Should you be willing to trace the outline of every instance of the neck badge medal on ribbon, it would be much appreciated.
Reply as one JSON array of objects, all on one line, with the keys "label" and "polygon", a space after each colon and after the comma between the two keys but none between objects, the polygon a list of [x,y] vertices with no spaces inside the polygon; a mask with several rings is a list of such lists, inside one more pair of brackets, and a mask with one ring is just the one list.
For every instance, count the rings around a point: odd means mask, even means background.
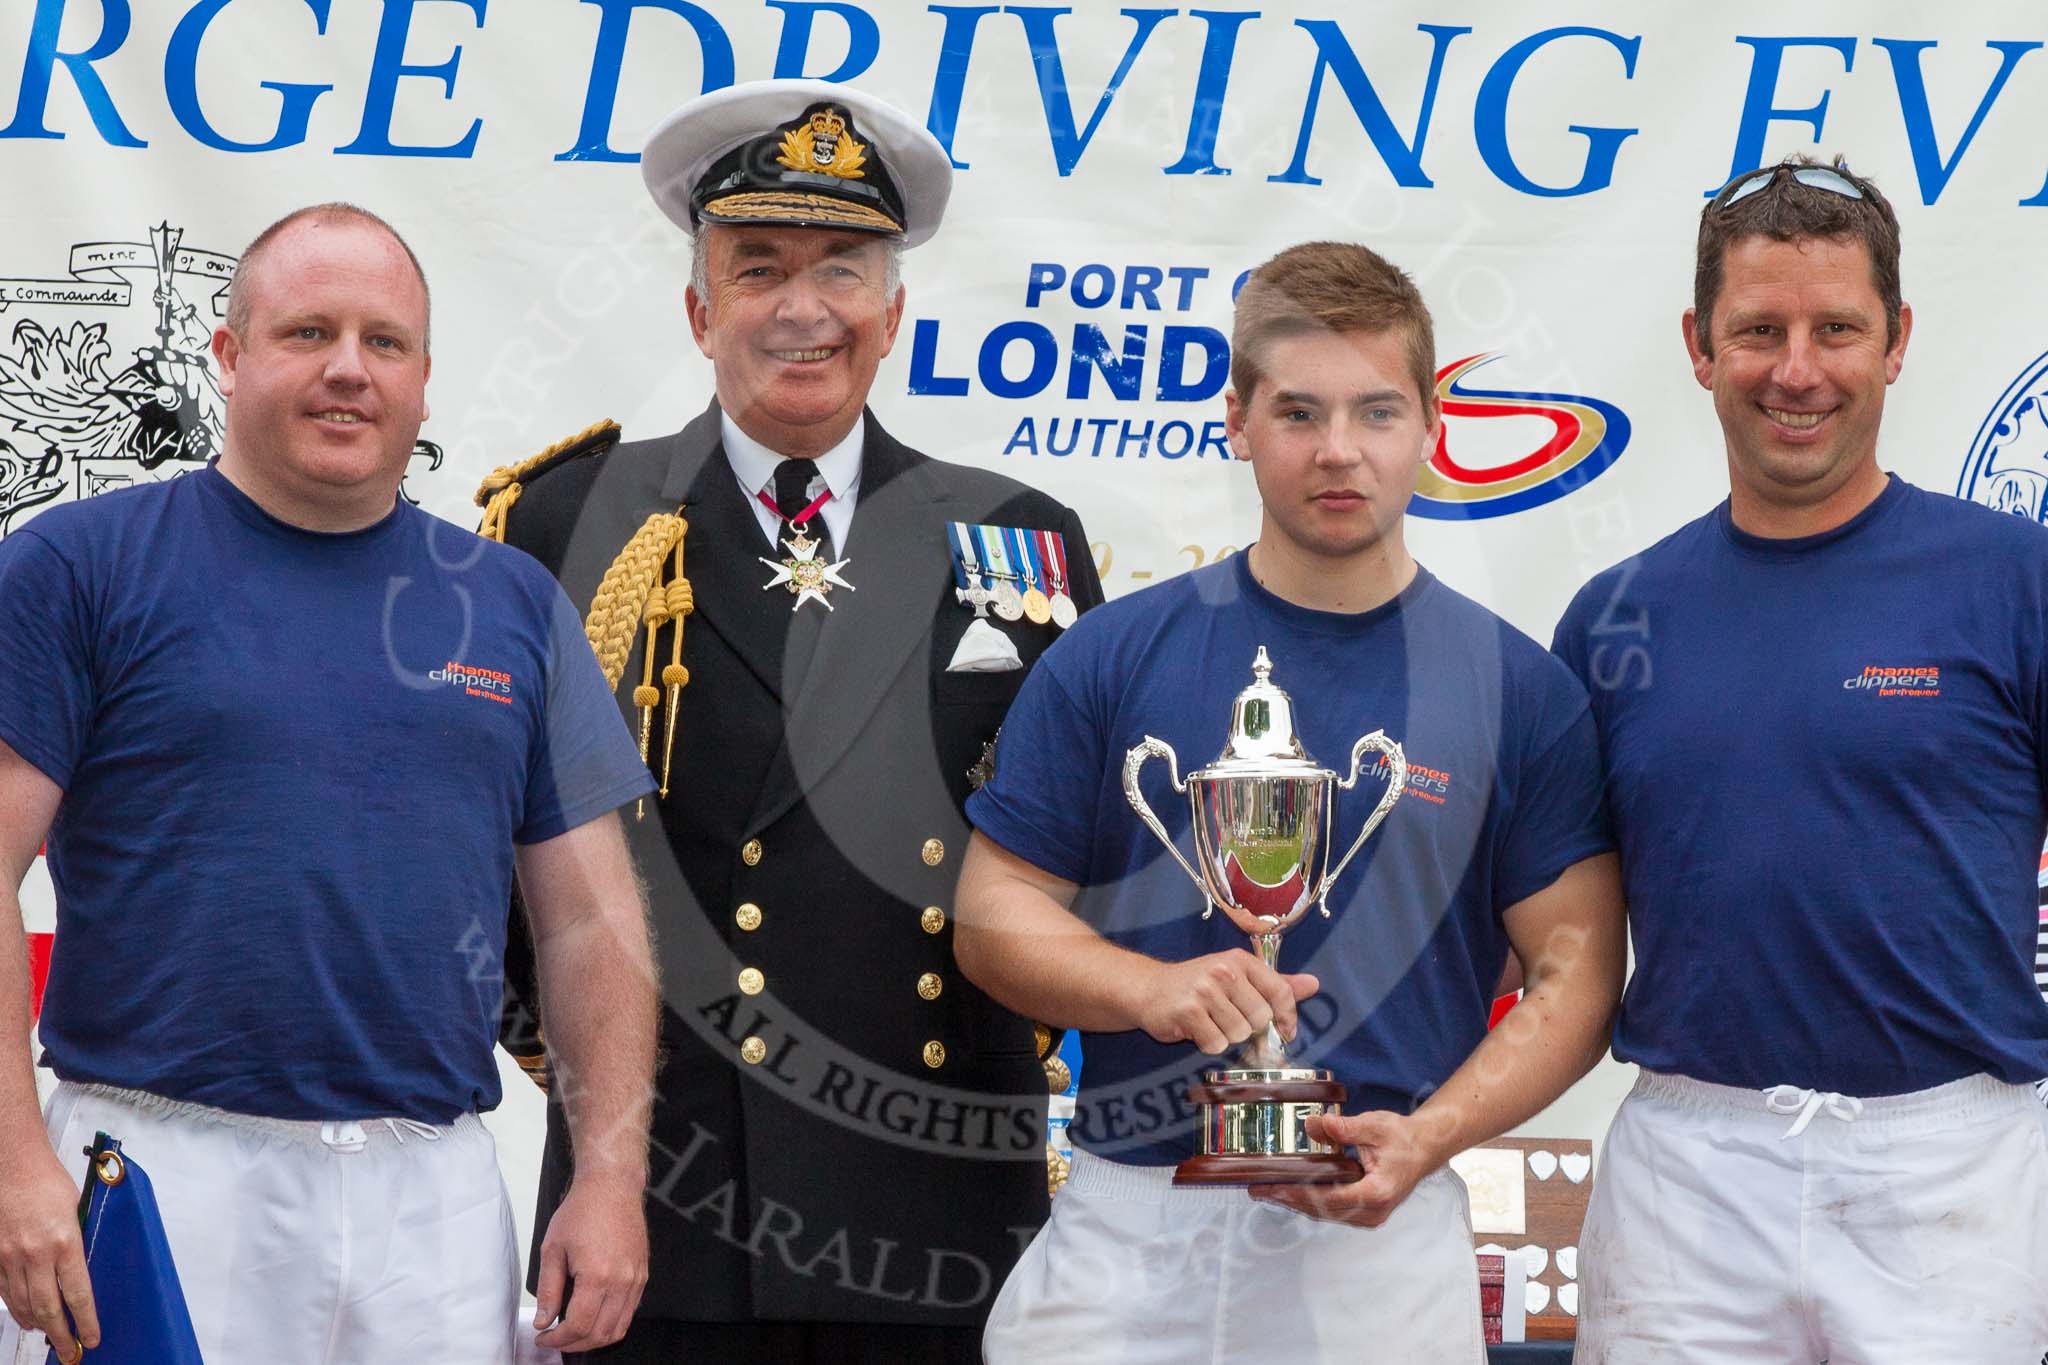
[{"label": "neck badge medal on ribbon", "polygon": [[833,608],[828,596],[833,587],[856,590],[839,572],[851,561],[845,558],[829,563],[816,558],[819,543],[810,538],[802,526],[792,526],[793,535],[782,543],[790,554],[779,561],[760,556],[760,562],[774,570],[774,576],[762,586],[765,591],[782,585],[796,598],[791,611],[799,610],[807,601],[815,600],[829,611]]}]

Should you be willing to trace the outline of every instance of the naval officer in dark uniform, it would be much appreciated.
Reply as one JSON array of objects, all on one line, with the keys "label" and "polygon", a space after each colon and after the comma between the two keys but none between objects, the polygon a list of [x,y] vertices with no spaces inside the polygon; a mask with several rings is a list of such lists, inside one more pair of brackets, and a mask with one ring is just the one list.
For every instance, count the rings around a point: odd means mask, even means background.
[{"label": "naval officer in dark uniform", "polygon": [[[696,240],[687,307],[694,338],[715,369],[716,402],[679,433],[630,443],[605,423],[487,480],[485,530],[537,555],[567,587],[662,791],[629,826],[649,892],[666,1001],[647,1196],[651,1275],[631,1333],[592,1361],[977,1362],[980,1329],[996,1288],[1047,1213],[1047,1032],[989,999],[954,968],[950,901],[968,834],[962,803],[987,772],[1002,717],[1034,659],[1101,591],[1082,526],[1070,509],[1004,476],[929,459],[892,438],[864,406],[879,361],[892,347],[904,304],[896,260],[937,228],[950,187],[950,161],[929,132],[890,106],[844,86],[782,80],[724,89],[684,105],[649,140],[642,172],[660,208]],[[559,1101],[574,1076],[554,1076],[535,1239],[575,1175]],[[538,1037],[507,1039],[531,1071],[545,1067]]]}]

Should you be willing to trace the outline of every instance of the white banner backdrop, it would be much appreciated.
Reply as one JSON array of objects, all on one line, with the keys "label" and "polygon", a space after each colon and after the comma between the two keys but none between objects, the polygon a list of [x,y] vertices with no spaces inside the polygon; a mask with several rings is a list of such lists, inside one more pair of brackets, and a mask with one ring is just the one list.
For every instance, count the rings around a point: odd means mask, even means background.
[{"label": "white banner backdrop", "polygon": [[[906,260],[906,321],[872,395],[881,420],[915,447],[1035,483],[1082,510],[1112,595],[1216,559],[1255,534],[1255,489],[1219,440],[1231,295],[1242,271],[1304,238],[1363,239],[1417,275],[1436,315],[1448,434],[1408,529],[1418,559],[1541,640],[1582,580],[1699,514],[1726,491],[1718,433],[1679,343],[1698,209],[1732,171],[1797,152],[1844,155],[1892,196],[1904,228],[1903,282],[1917,325],[1884,429],[1883,463],[1913,481],[2040,517],[2048,476],[2048,299],[2038,262],[2048,233],[2048,10],[1992,0],[1923,4],[1696,5],[1422,0],[1223,9],[716,0],[8,0],[0,25],[0,535],[57,502],[193,469],[217,447],[221,404],[204,350],[236,252],[292,206],[342,197],[389,217],[418,249],[436,299],[433,410],[407,492],[431,511],[469,525],[482,474],[607,415],[639,437],[677,428],[708,401],[711,378],[682,317],[689,246],[643,194],[633,151],[653,121],[699,90],[779,74],[849,80],[925,117],[960,167],[947,226]],[[536,1095],[514,1071],[497,1121],[516,1204],[528,1213],[541,1119]],[[1610,1062],[1527,1130],[1597,1139],[1629,1077]],[[51,928],[49,885],[38,868],[26,890],[30,931]]]}]

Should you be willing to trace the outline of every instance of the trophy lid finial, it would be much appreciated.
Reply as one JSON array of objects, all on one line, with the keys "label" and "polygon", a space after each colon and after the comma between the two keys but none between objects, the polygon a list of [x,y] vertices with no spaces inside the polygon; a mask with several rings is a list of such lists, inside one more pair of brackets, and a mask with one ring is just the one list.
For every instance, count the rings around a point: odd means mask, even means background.
[{"label": "trophy lid finial", "polygon": [[1254,681],[1239,694],[1234,702],[1230,736],[1217,765],[1236,763],[1269,763],[1275,760],[1312,764],[1313,760],[1304,750],[1296,733],[1290,696],[1271,681],[1272,662],[1265,646],[1258,646],[1253,666]]}]

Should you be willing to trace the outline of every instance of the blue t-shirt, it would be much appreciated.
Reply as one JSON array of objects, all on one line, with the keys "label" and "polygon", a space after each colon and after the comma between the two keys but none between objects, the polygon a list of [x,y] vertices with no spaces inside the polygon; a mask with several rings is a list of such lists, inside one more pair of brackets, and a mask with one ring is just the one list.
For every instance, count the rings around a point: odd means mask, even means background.
[{"label": "blue t-shirt", "polygon": [[1790,1084],[1868,1097],[1910,1092],[1982,1072],[2016,1083],[2048,1075],[2048,1006],[2030,978],[2048,766],[2048,538],[2027,522],[1895,480],[1868,509],[1831,533],[1791,540],[1763,540],[1735,529],[1726,504],[1583,587],[1559,625],[1554,649],[1590,687],[1628,895],[1637,965],[1615,1030],[1615,1055],[1651,1068],[1744,1088]]},{"label": "blue t-shirt", "polygon": [[568,600],[537,562],[400,502],[385,519],[355,534],[312,534],[271,518],[212,467],[177,479],[48,510],[0,543],[0,737],[65,791],[47,849],[57,900],[57,936],[41,1025],[46,1062],[64,1079],[111,1084],[252,1114],[296,1120],[397,1115],[439,1123],[499,1101],[495,1046],[513,844],[544,841],[621,805],[651,786]]},{"label": "blue t-shirt", "polygon": [[[1114,943],[1172,962],[1249,944],[1223,913],[1201,920],[1202,894],[1129,808],[1121,785],[1125,754],[1150,734],[1173,746],[1182,775],[1211,763],[1224,747],[1234,698],[1250,681],[1257,647],[1268,647],[1275,683],[1291,695],[1302,745],[1342,781],[1355,740],[1377,728],[1403,744],[1411,787],[1332,890],[1328,921],[1311,909],[1284,938],[1281,969],[1316,973],[1321,991],[1303,1004],[1294,1062],[1328,1068],[1352,1090],[1345,1109],[1413,1109],[1460,1065],[1484,1036],[1491,996],[1509,950],[1501,913],[1554,881],[1569,865],[1611,848],[1600,807],[1596,744],[1583,690],[1553,658],[1498,618],[1421,571],[1395,600],[1364,614],[1332,614],[1294,606],[1258,586],[1242,554],[1090,612],[1042,657],[1004,722],[992,781],[969,800],[968,816],[995,844],[1082,888],[1074,910]],[[1186,1043],[1164,1045],[1137,1030],[1084,1036],[1085,1067],[1071,1134],[1077,1146],[1127,1163],[1174,1163],[1194,1151],[1194,1113],[1183,1096],[1188,1082],[1218,1062]],[[1330,865],[1348,848],[1385,787],[1371,755],[1355,789],[1337,796]],[[1149,802],[1191,860],[1190,810],[1155,760],[1140,778]]]}]

